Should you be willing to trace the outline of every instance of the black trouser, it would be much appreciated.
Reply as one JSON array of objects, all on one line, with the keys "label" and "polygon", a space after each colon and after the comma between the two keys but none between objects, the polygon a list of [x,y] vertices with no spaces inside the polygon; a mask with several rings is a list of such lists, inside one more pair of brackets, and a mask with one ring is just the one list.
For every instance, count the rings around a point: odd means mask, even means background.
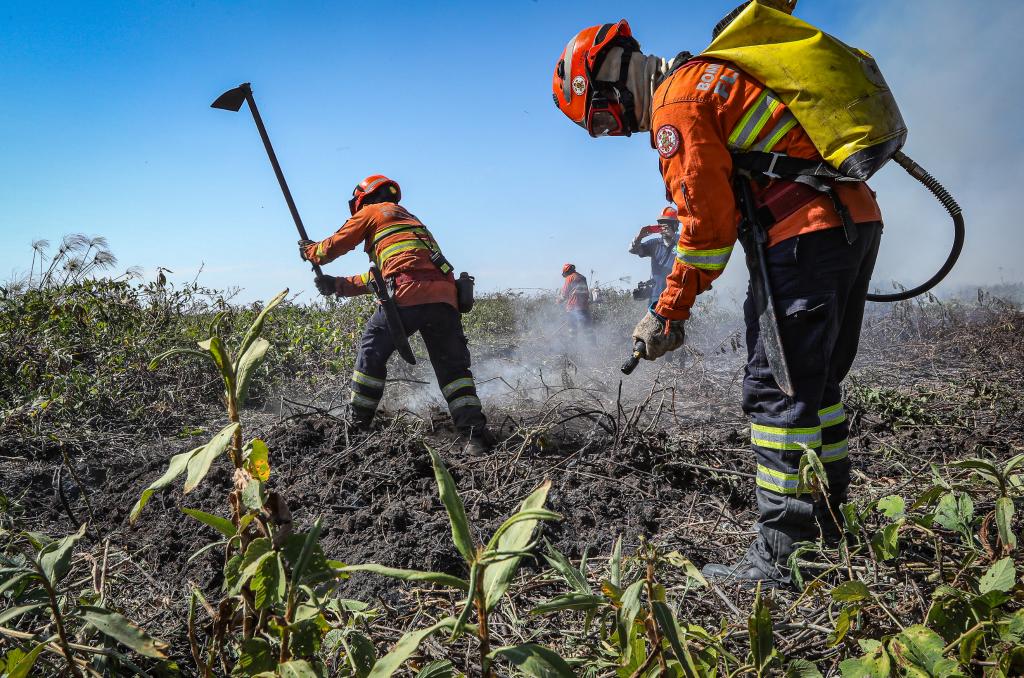
[{"label": "black trouser", "polygon": [[[767,263],[778,315],[781,335],[795,391],[793,398],[781,391],[771,373],[764,350],[749,289],[744,307],[748,356],[743,385],[743,409],[752,419],[751,442],[758,461],[756,494],[760,516],[757,527],[758,535],[747,556],[759,568],[783,581],[789,581],[788,559],[796,542],[816,539],[821,528],[826,537],[836,536],[836,526],[829,512],[830,505],[838,517],[838,505],[846,499],[850,478],[847,437],[848,426],[842,404],[840,384],[853,363],[857,351],[867,291],[877,255],[883,225],[877,221],[858,225],[856,241],[848,243],[843,228],[833,228],[787,239],[767,250]],[[828,497],[815,502],[809,494],[799,492],[798,469],[805,445],[815,451],[823,463],[829,483]]]},{"label": "black trouser", "polygon": [[[459,312],[448,303],[431,303],[398,308],[404,328],[409,336],[419,331],[422,337],[438,382],[456,427],[468,433],[481,433],[487,426],[470,368],[471,359]],[[352,379],[351,407],[356,421],[365,425],[371,421],[383,394],[387,372],[387,361],[396,349],[383,310],[378,307],[365,326]]]}]

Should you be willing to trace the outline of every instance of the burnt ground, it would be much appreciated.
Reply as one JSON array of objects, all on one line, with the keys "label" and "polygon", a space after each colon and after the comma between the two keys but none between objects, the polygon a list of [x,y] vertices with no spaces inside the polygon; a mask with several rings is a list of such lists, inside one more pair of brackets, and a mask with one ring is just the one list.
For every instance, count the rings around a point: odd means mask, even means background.
[{"label": "burnt ground", "polygon": [[[263,437],[271,447],[272,483],[284,493],[299,526],[323,516],[322,544],[329,557],[351,563],[371,562],[464,575],[437,492],[425,444],[438,448],[456,479],[477,537],[483,540],[545,478],[553,481],[548,505],[565,519],[545,527],[545,537],[574,561],[588,553],[594,573],[602,571],[614,540],[621,534],[627,554],[645,537],[700,564],[736,558],[752,537],[754,461],[747,448],[747,423],[737,404],[742,357],[725,342],[691,354],[686,367],[644,365],[643,387],[624,398],[607,370],[590,375],[577,366],[561,385],[526,396],[511,389],[504,397],[492,396],[485,402],[502,441],[491,455],[464,457],[441,412],[390,412],[371,435],[349,435],[342,419],[326,409],[293,406],[279,413],[249,412],[246,435]],[[855,496],[871,499],[924,486],[929,466],[985,452],[1001,459],[1024,450],[1024,426],[1019,417],[1024,358],[1021,314],[1005,307],[912,310],[876,317],[866,328],[863,351],[848,389]],[[140,444],[125,433],[108,444],[70,452],[71,476],[56,449],[29,457],[0,453],[1,488],[14,502],[12,513],[25,528],[60,535],[91,515],[90,534],[77,561],[83,578],[106,554],[109,599],[155,635],[168,641],[183,667],[191,666],[184,629],[185,603],[191,583],[215,598],[221,581],[219,549],[191,557],[217,535],[179,512],[183,506],[224,514],[230,475],[226,463],[215,467],[201,487],[184,497],[179,486],[154,496],[138,523],[129,526],[126,515],[144,487],[161,474],[169,457],[205,439],[167,439]],[[454,601],[446,592],[357,574],[340,587],[340,596],[368,601],[383,613],[373,631],[381,652],[404,630],[451,611]],[[522,618],[531,604],[562,590],[538,578],[539,567],[526,561],[516,596],[497,614],[491,631],[504,643],[527,637]],[[723,621],[744,623],[750,594],[729,590],[703,594],[684,593],[680,611],[691,621],[716,627]],[[830,657],[823,640],[800,632],[786,649],[791,656]],[[546,619],[525,626],[568,643],[583,632],[558,630]],[[438,656],[450,651],[430,640],[426,653]],[[820,611],[800,607],[792,616],[809,619]],[[222,422],[214,418],[205,428],[216,431]],[[784,603],[796,595],[778,594]]]}]

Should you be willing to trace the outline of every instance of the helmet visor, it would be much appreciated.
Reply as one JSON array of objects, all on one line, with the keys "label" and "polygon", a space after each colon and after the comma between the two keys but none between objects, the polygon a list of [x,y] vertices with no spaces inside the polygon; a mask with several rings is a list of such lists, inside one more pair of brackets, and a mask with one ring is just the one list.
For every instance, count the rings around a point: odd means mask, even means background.
[{"label": "helmet visor", "polygon": [[598,94],[592,98],[587,117],[587,129],[591,136],[595,137],[604,136],[628,136],[629,133],[624,122],[624,110],[622,104],[615,99],[609,98]]}]

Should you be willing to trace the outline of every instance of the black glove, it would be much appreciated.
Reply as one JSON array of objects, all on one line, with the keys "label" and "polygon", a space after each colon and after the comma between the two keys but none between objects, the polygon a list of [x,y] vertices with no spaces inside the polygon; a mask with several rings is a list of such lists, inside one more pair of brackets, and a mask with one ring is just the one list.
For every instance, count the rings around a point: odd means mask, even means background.
[{"label": "black glove", "polygon": [[301,239],[297,241],[301,260],[309,260],[306,254],[306,250],[312,245],[316,244],[315,241],[310,240],[306,239]]},{"label": "black glove", "polygon": [[320,294],[327,296],[335,295],[337,290],[336,287],[337,277],[325,274],[315,278],[315,285]]}]

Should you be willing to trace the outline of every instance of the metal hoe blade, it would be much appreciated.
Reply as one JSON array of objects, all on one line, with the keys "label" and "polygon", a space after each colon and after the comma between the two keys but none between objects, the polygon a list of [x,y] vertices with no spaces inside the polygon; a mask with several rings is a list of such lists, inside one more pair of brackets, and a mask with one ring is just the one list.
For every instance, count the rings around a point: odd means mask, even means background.
[{"label": "metal hoe blade", "polygon": [[246,98],[246,89],[249,88],[249,83],[243,83],[242,85],[227,91],[220,95],[211,105],[210,107],[235,112],[239,111]]}]

